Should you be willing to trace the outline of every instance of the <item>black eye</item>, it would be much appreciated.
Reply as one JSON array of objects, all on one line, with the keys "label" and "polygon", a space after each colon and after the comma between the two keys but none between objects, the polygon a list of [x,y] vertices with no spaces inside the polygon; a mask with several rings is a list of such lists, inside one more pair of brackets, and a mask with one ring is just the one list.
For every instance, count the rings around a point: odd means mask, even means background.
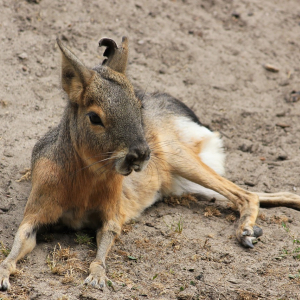
[{"label": "black eye", "polygon": [[101,119],[96,113],[92,112],[91,112],[87,114],[89,118],[91,123],[94,125],[100,125],[104,127],[104,126]]}]

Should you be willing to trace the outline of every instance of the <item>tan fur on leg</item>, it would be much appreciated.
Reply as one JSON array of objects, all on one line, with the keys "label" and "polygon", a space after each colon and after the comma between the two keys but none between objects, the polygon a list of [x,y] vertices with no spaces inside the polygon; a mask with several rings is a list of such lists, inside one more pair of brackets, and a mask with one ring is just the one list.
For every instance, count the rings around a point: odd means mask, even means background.
[{"label": "tan fur on leg", "polygon": [[277,193],[255,193],[259,196],[259,200],[262,206],[267,207],[276,207],[281,206],[293,208],[293,209],[300,210],[300,196],[287,192],[279,192]]},{"label": "tan fur on leg", "polygon": [[234,203],[234,204],[238,209],[240,213],[240,217],[239,226],[236,232],[237,238],[244,246],[253,247],[251,241],[254,235],[253,228],[258,214],[259,206],[259,200],[257,195],[242,189],[226,179],[222,177],[215,172],[201,161],[200,158],[189,149],[182,145],[177,144],[180,154],[182,158],[170,161],[175,173],[189,180],[219,193]]},{"label": "tan fur on leg", "polygon": [[27,223],[23,223],[19,228],[15,237],[14,243],[11,251],[5,260],[1,263],[0,268],[0,274],[2,274],[2,279],[0,283],[0,289],[10,290],[9,275],[15,272],[16,268],[16,264],[18,260],[22,258],[28,253],[32,251],[36,244],[36,231],[33,225]]},{"label": "tan fur on leg", "polygon": [[105,286],[105,282],[107,278],[105,270],[105,261],[107,254],[111,247],[113,243],[115,238],[121,231],[121,226],[116,222],[111,220],[104,225],[102,229],[98,230],[97,235],[97,254],[95,260],[91,263],[90,268],[90,275],[86,278],[85,283],[94,286],[92,287],[103,289]]}]

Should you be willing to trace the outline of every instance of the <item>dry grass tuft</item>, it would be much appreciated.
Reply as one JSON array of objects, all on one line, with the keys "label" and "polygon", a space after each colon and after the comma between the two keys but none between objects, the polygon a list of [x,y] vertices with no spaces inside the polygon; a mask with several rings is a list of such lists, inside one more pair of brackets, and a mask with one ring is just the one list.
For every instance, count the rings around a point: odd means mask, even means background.
[{"label": "dry grass tuft", "polygon": [[6,248],[3,242],[1,240],[0,245],[0,253],[5,257],[7,257],[10,252],[10,250]]},{"label": "dry grass tuft", "polygon": [[0,299],[3,300],[11,300],[12,298],[7,296],[6,293],[4,293],[0,292]]},{"label": "dry grass tuft", "polygon": [[262,221],[266,221],[267,219],[266,215],[262,213],[261,212],[258,216],[258,218],[262,220]]},{"label": "dry grass tuft", "polygon": [[124,224],[122,228],[122,233],[124,234],[128,234],[131,230],[132,232],[133,227],[132,224]]},{"label": "dry grass tuft", "polygon": [[270,267],[266,269],[265,273],[263,275],[265,276],[281,278],[284,275],[282,274],[287,274],[289,273],[289,269],[290,268],[286,267],[285,268],[281,266],[279,267],[270,266]]},{"label": "dry grass tuft", "polygon": [[169,204],[167,205],[175,206],[179,205],[184,206],[189,208],[190,207],[190,203],[195,202],[197,202],[197,198],[194,196],[190,194],[189,194],[179,197],[178,195],[177,197],[175,196],[166,197],[163,199],[164,203]]},{"label": "dry grass tuft", "polygon": [[283,215],[282,216],[278,216],[274,215],[269,219],[269,223],[273,223],[281,225],[283,223],[287,223],[289,219],[288,217]]},{"label": "dry grass tuft", "polygon": [[10,300],[14,299],[23,300],[27,300],[31,299],[29,296],[30,292],[30,288],[26,287],[25,288],[21,286],[17,285],[14,285],[12,289],[10,291],[3,293],[0,290],[0,299],[3,300]]},{"label": "dry grass tuft", "polygon": [[236,216],[233,214],[229,214],[231,215],[226,216],[226,220],[229,222],[232,222],[236,221]]},{"label": "dry grass tuft", "polygon": [[151,289],[155,290],[159,292],[160,292],[160,295],[165,289],[165,285],[159,282],[153,282],[151,285]]},{"label": "dry grass tuft", "polygon": [[[4,108],[8,106],[8,102],[3,100],[0,100],[0,105]],[[1,298],[0,297],[0,299],[1,299]]]},{"label": "dry grass tuft", "polygon": [[127,257],[129,254],[130,253],[119,249],[116,249],[116,253],[121,256]]},{"label": "dry grass tuft", "polygon": [[26,168],[26,169],[19,173],[22,175],[20,179],[16,180],[16,182],[29,181],[31,180],[31,170],[30,168]]},{"label": "dry grass tuft", "polygon": [[93,241],[93,237],[90,237],[90,236],[86,234],[82,234],[76,233],[76,237],[75,242],[76,242],[81,245],[86,244],[84,245],[91,246],[95,246],[92,241]]},{"label": "dry grass tuft", "polygon": [[228,202],[227,205],[227,207],[233,210],[238,211],[238,207],[232,202]]},{"label": "dry grass tuft", "polygon": [[77,257],[77,253],[70,250],[70,248],[62,248],[59,242],[54,248],[53,252],[47,256],[47,263],[52,273],[61,276],[65,277],[60,281],[65,284],[69,284],[76,281],[76,275],[83,273],[87,273],[87,268]]},{"label": "dry grass tuft", "polygon": [[149,243],[149,238],[145,238],[141,239],[135,240],[135,244],[137,248],[142,248],[146,249],[149,248],[150,244]]},{"label": "dry grass tuft", "polygon": [[205,211],[204,216],[206,217],[210,217],[214,216],[218,217],[221,216],[221,212],[216,208],[211,206],[209,206],[205,208]]},{"label": "dry grass tuft", "polygon": [[252,300],[261,299],[261,295],[254,293],[246,291],[238,291],[239,296],[238,299],[239,300]]}]

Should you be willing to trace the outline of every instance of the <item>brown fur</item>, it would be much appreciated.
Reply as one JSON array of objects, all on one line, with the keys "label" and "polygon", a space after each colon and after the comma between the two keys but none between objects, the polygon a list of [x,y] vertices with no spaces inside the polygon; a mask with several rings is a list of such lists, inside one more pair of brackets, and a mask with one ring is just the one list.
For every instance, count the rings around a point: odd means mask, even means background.
[{"label": "brown fur", "polygon": [[103,64],[91,70],[85,67],[74,54],[58,41],[62,54],[62,86],[69,99],[61,124],[47,133],[35,146],[32,157],[32,189],[24,213],[24,218],[17,232],[11,252],[0,266],[0,290],[10,289],[9,276],[15,270],[17,261],[34,248],[37,230],[43,225],[60,221],[74,228],[89,226],[97,229],[97,255],[90,267],[90,273],[84,283],[100,288],[105,287],[105,258],[116,236],[120,234],[124,223],[137,216],[147,207],[163,195],[172,195],[172,184],[174,176],[179,176],[217,192],[220,197],[225,197],[234,203],[241,215],[236,235],[242,245],[252,247],[251,240],[262,233],[254,227],[258,212],[260,199],[263,204],[290,206],[300,210],[300,197],[289,193],[281,193],[268,195],[251,193],[242,189],[219,175],[204,163],[199,156],[208,140],[195,139],[186,144],[180,140],[181,131],[174,125],[176,120],[182,116],[190,122],[200,123],[192,112],[177,100],[166,95],[148,95],[138,98],[125,74],[128,50],[128,42],[125,37],[121,47],[117,48],[115,42],[107,39],[101,40],[100,44],[107,47],[106,54],[108,58]]}]

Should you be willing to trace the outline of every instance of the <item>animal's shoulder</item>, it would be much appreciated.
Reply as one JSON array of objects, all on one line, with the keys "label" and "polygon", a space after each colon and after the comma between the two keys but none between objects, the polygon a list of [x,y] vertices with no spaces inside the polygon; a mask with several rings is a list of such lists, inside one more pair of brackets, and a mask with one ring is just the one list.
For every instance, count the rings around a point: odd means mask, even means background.
[{"label": "animal's shoulder", "polygon": [[39,159],[44,158],[48,159],[64,167],[70,159],[72,152],[73,148],[71,144],[70,133],[65,127],[67,126],[67,123],[62,121],[59,125],[51,129],[43,136],[38,140],[33,149],[32,154],[31,161],[32,169],[36,163]]}]

